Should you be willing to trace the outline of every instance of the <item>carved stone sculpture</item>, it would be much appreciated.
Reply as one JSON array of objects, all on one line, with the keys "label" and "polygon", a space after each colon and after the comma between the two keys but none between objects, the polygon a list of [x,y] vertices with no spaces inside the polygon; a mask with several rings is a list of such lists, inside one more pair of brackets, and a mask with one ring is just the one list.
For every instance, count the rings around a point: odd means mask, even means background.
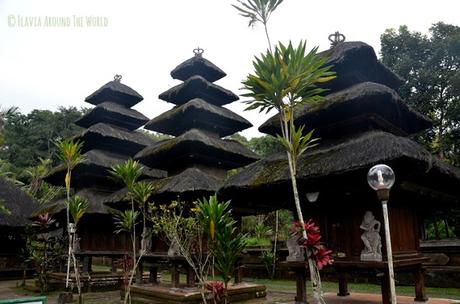
[{"label": "carved stone sculpture", "polygon": [[305,251],[303,247],[298,244],[298,243],[300,236],[297,234],[290,234],[290,236],[286,242],[286,245],[288,249],[289,254],[287,258],[286,257],[286,261],[305,261]]},{"label": "carved stone sculpture", "polygon": [[147,254],[151,252],[152,242],[152,229],[148,227],[145,230],[145,234],[143,231],[142,236],[142,249],[145,250],[146,255]]},{"label": "carved stone sculpture", "polygon": [[363,220],[360,226],[360,228],[364,230],[364,233],[360,236],[365,246],[361,253],[360,259],[363,261],[382,261],[382,254],[381,249],[382,245],[381,241],[380,232],[381,223],[376,219],[371,211],[367,211],[364,216]]},{"label": "carved stone sculpture", "polygon": [[180,254],[179,251],[179,244],[176,243],[178,242],[173,241],[170,246],[168,250],[167,256],[172,257],[176,256]]}]

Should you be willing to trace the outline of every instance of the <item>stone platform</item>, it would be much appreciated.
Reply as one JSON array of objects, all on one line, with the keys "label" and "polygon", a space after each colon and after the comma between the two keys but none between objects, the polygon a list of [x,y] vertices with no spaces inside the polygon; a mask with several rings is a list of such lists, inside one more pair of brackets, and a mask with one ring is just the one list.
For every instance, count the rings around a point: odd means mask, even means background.
[{"label": "stone platform", "polygon": [[[172,303],[178,303],[197,304],[202,303],[202,297],[198,288],[182,285],[176,288],[168,284],[151,284],[147,285],[136,285],[131,287],[132,303],[136,304],[159,303],[157,304]],[[266,287],[263,285],[251,283],[241,283],[237,284],[230,284],[228,292],[231,303],[248,300],[262,298],[266,297]]]}]

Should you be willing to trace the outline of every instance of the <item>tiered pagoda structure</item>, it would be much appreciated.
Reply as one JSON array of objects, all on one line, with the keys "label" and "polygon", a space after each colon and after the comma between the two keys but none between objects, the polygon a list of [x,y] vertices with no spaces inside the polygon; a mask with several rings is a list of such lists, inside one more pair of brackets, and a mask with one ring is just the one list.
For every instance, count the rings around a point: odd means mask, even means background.
[{"label": "tiered pagoda structure", "polygon": [[222,106],[238,100],[238,96],[226,89],[213,83],[227,75],[222,70],[209,61],[202,57],[203,49],[195,49],[193,57],[180,64],[171,72],[171,76],[184,82],[160,94],[159,98],[176,105],[174,108],[151,120],[145,125],[146,129],[174,136],[174,138],[153,144],[136,154],[135,158],[145,165],[167,171],[169,177],[152,182],[156,188],[154,199],[158,203],[179,199],[185,201],[191,201],[214,194],[227,176],[227,170],[242,167],[256,160],[258,156],[236,141],[222,138],[252,126],[247,120]]},{"label": "tiered pagoda structure", "polygon": [[[313,218],[320,223],[323,240],[337,255],[333,266],[339,276],[340,295],[347,295],[346,285],[347,273],[384,273],[382,288],[383,303],[389,303],[389,290],[383,229],[380,230],[384,257],[382,262],[361,261],[360,255],[364,245],[361,239],[363,231],[360,227],[366,212],[370,211],[383,226],[382,209],[374,191],[368,186],[366,179],[368,170],[375,164],[384,163],[392,167],[396,175],[396,182],[391,191],[389,203],[391,238],[396,271],[412,271],[415,275],[417,301],[426,301],[421,264],[425,261],[419,250],[420,231],[423,215],[437,209],[460,204],[460,173],[458,169],[442,162],[408,136],[422,131],[432,125],[428,119],[407,106],[396,91],[403,82],[399,77],[379,62],[372,48],[363,42],[341,42],[324,53],[329,56],[329,62],[337,73],[337,78],[326,85],[331,90],[321,103],[306,106],[296,112],[295,125],[305,125],[307,129],[315,129],[315,135],[321,139],[320,144],[299,157],[297,178],[305,219]],[[288,165],[285,153],[279,153],[254,163],[229,178],[219,192],[224,199],[232,199],[233,207],[243,207],[249,210],[274,210],[282,208],[294,210]],[[275,116],[263,124],[258,130],[273,135],[279,133],[279,119]],[[320,192],[317,201],[309,202],[306,194]],[[298,289],[297,301],[306,301],[304,291]]]},{"label": "tiered pagoda structure", "polygon": [[[114,181],[109,172],[114,165],[121,164],[144,148],[152,144],[153,140],[145,134],[135,131],[147,122],[148,118],[131,108],[144,99],[141,95],[131,88],[121,83],[121,76],[116,75],[114,80],[109,82],[87,97],[85,101],[96,106],[74,123],[86,129],[73,139],[83,142],[83,160],[75,166],[72,172],[71,186],[75,193],[89,202],[89,208],[79,224],[78,235],[80,239],[80,253],[88,252],[88,254],[101,255],[125,251],[129,247],[130,242],[127,236],[114,234],[114,225],[110,208],[103,204],[104,199],[122,186]],[[37,213],[47,211],[55,214],[62,222],[62,227],[65,227],[65,205],[63,200],[59,200],[40,209]],[[51,170],[45,180],[51,184],[63,186],[66,169],[65,165],[61,164]],[[166,176],[166,172],[159,170],[144,168],[142,178],[162,178]]]}]

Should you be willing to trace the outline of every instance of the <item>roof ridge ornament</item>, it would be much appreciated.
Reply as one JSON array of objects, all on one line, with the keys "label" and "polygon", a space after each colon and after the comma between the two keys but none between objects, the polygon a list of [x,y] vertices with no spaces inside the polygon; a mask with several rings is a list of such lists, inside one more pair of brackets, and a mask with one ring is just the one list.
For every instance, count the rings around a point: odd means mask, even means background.
[{"label": "roof ridge ornament", "polygon": [[196,57],[202,57],[203,51],[204,53],[204,49],[203,49],[199,47],[198,47],[194,49],[193,52],[194,53]]},{"label": "roof ridge ornament", "polygon": [[338,31],[337,31],[334,33],[329,35],[328,38],[328,39],[331,43],[331,47],[333,47],[340,43],[342,43],[344,42],[346,38],[345,35],[344,35]]},{"label": "roof ridge ornament", "polygon": [[120,82],[122,78],[122,76],[118,74],[117,73],[114,77],[114,81],[116,82]]}]

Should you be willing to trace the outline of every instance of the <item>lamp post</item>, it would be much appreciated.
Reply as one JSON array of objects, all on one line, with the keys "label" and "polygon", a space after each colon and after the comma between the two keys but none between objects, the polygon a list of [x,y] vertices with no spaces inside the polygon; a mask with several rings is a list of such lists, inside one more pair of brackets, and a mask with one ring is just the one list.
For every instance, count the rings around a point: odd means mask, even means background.
[{"label": "lamp post", "polygon": [[367,179],[369,186],[377,192],[378,199],[381,201],[383,213],[386,243],[387,258],[388,266],[389,278],[391,297],[391,303],[396,304],[397,302],[395,289],[395,285],[393,265],[393,261],[390,230],[388,212],[388,208],[387,203],[389,199],[389,192],[395,181],[395,175],[393,171],[389,166],[383,164],[379,164],[372,167],[369,171],[367,175]]}]

